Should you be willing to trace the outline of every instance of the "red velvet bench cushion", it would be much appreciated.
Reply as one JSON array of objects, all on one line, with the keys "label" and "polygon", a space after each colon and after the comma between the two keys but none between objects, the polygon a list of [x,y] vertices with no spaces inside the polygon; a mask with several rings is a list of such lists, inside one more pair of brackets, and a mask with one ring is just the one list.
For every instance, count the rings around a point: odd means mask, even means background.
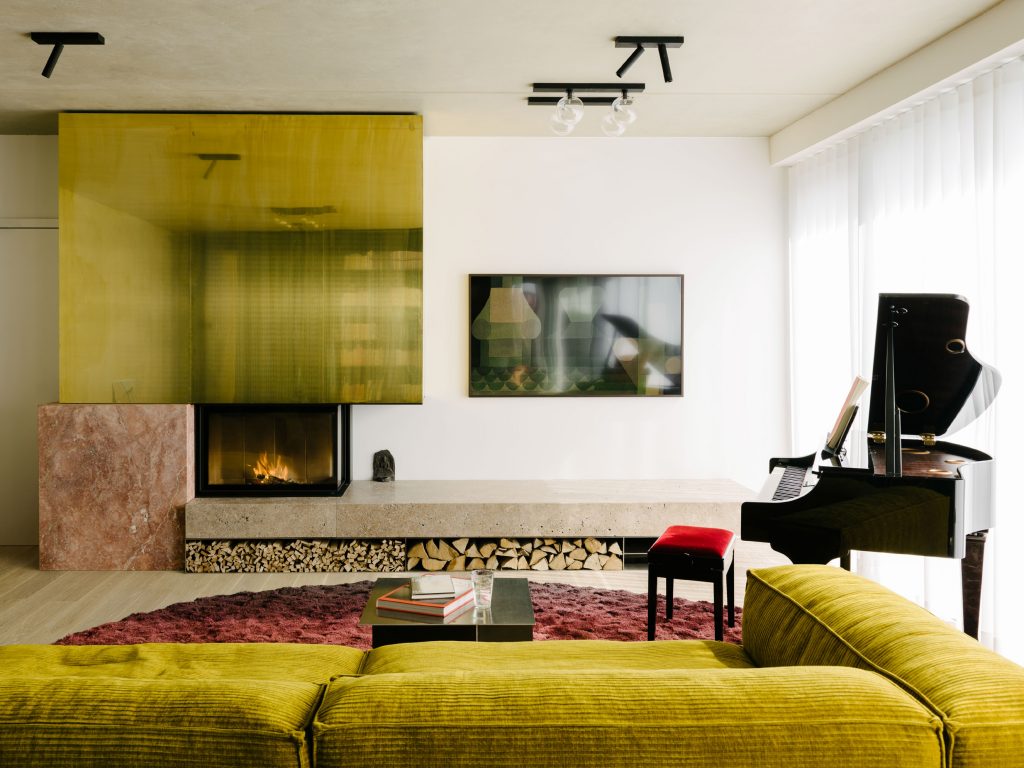
[{"label": "red velvet bench cushion", "polygon": [[677,525],[668,527],[665,531],[650,548],[648,553],[648,557],[670,557],[680,555],[687,555],[703,558],[725,558],[734,541],[736,535],[731,531],[725,529]]}]

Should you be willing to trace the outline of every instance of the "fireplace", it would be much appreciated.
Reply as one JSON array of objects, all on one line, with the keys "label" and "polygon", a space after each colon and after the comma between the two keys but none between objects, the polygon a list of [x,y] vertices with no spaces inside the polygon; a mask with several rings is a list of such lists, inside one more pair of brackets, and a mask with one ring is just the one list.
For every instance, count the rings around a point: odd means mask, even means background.
[{"label": "fireplace", "polygon": [[231,405],[197,404],[195,437],[196,453],[196,496],[326,496],[343,494],[350,481],[350,405]]}]

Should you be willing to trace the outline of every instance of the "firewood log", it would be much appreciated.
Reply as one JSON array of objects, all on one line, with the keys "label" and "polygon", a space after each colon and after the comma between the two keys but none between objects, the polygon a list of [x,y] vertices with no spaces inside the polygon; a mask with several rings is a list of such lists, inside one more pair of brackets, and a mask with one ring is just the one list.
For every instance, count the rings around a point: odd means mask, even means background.
[{"label": "firewood log", "polygon": [[424,544],[421,540],[408,549],[408,557],[422,559],[426,557],[427,555]]}]

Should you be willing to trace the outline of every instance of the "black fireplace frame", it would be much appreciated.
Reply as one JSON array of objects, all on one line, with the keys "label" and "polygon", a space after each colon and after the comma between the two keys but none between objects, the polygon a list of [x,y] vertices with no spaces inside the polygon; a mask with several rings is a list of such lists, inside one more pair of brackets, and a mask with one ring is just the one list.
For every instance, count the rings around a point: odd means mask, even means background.
[{"label": "black fireplace frame", "polygon": [[[196,403],[194,407],[195,492],[197,497],[281,497],[342,496],[351,482],[351,404],[236,404]],[[337,483],[332,482],[282,486],[256,486],[245,484],[218,484],[211,486],[209,482],[206,451],[209,429],[209,416],[215,413],[273,413],[281,411],[329,414],[332,419],[332,432],[334,436],[334,472]]]}]

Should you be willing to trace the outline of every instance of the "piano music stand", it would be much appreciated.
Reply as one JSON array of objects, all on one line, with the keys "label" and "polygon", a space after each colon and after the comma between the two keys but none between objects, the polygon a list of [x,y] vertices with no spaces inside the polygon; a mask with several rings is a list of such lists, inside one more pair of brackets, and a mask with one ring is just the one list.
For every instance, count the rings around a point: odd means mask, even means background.
[{"label": "piano music stand", "polygon": [[853,405],[850,410],[849,418],[845,420],[840,437],[835,443],[835,448],[830,448],[828,444],[833,442],[830,434],[826,443],[821,452],[822,458],[833,460],[833,465],[838,466],[838,463],[845,454],[845,443],[853,424],[859,410],[859,405]]}]

